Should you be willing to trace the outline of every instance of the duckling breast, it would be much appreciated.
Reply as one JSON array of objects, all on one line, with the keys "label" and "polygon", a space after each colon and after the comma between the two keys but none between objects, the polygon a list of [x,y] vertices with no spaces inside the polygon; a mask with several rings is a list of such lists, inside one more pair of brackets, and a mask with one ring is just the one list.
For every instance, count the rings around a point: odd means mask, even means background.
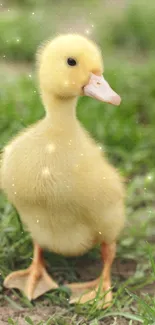
[{"label": "duckling breast", "polygon": [[77,255],[82,254],[91,248],[95,243],[105,241],[110,242],[116,239],[124,223],[123,198],[123,187],[120,179],[116,172],[106,161],[101,155],[98,149],[83,133],[71,138],[65,137],[60,137],[53,133],[51,138],[31,130],[13,141],[8,149],[4,153],[2,167],[2,186],[10,201],[14,204],[20,215],[22,220],[26,225],[34,238],[40,245],[53,251],[65,255]]}]

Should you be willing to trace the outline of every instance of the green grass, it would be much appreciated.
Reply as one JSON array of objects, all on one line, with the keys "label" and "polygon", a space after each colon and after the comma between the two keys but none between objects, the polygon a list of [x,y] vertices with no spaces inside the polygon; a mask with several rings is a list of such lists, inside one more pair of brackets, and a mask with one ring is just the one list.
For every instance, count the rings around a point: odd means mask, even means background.
[{"label": "green grass", "polygon": [[[68,299],[69,293],[64,286],[57,291],[48,293],[36,302],[31,303],[21,294],[14,290],[10,292],[4,290],[2,283],[5,276],[12,270],[28,267],[32,258],[32,245],[30,236],[24,229],[16,212],[1,192],[0,200],[0,306],[7,305],[20,311],[23,307],[28,308],[27,315],[23,316],[26,324],[36,324],[32,316],[34,308],[43,308],[45,303],[51,307],[55,306],[51,316],[43,317],[43,321],[37,324],[51,325],[86,324],[97,325],[101,324],[120,325],[126,318],[126,324],[132,325],[136,324],[153,325],[155,321],[155,310],[154,289],[148,296],[146,286],[153,285],[155,280],[155,236],[155,103],[155,62],[152,52],[154,48],[154,35],[152,31],[154,27],[153,12],[153,2],[147,5],[132,1],[114,20],[114,13],[108,14],[104,21],[99,21],[96,31],[99,42],[105,54],[105,76],[114,89],[122,96],[122,104],[118,108],[103,104],[88,98],[80,98],[77,110],[78,117],[86,128],[101,145],[112,163],[119,169],[126,180],[127,186],[126,212],[127,216],[127,224],[117,250],[117,261],[120,265],[120,271],[113,273],[114,299],[112,308],[104,311],[98,311],[97,306],[98,301],[89,306],[69,306]],[[45,38],[55,33],[57,17],[53,22],[50,16],[44,11],[42,1],[36,5],[35,1],[24,1],[24,8],[15,8],[19,1],[9,2],[10,12],[5,11],[0,20],[0,53],[5,65],[9,59],[18,61],[33,61],[37,45]],[[11,68],[9,73],[5,74],[0,71],[1,78],[0,101],[0,149],[2,149],[11,137],[28,125],[34,122],[43,116],[44,112],[37,88],[37,85],[33,71],[13,74]],[[77,259],[66,259],[50,253],[45,252],[48,269],[62,283],[66,281],[77,281],[81,275],[81,266],[89,271],[89,266],[96,263],[99,259],[99,250],[96,248],[85,256]],[[101,28],[107,24],[109,38]],[[10,317],[8,324],[17,324],[17,321]],[[129,274],[122,271],[126,262]],[[63,13],[64,5],[59,10]],[[86,4],[87,10],[90,4]],[[35,15],[31,15],[34,9]],[[61,306],[61,310],[56,307]]]},{"label": "green grass", "polygon": [[[33,10],[29,11],[25,9],[24,11],[12,9],[8,13],[8,11],[4,12],[2,17],[0,21],[0,52],[1,58],[9,60],[21,61],[25,60],[30,61],[34,60],[35,56],[36,50],[42,41],[49,37],[49,35],[53,35],[54,29],[50,21],[50,17],[45,16],[45,14],[40,11],[35,11],[35,14],[33,14]],[[45,25],[43,29],[43,24]]]},{"label": "green grass", "polygon": [[[37,1],[25,1],[25,5],[31,2],[31,5],[23,6],[16,6],[16,1],[14,1],[14,5],[8,1],[7,5],[3,4],[2,8],[6,8],[2,13],[0,21],[0,55],[1,59],[19,61],[28,61],[32,62],[34,60],[36,51],[39,45],[46,40],[51,38],[60,33],[65,33],[78,32],[87,35],[86,31],[89,30],[93,39],[98,33],[100,26],[98,23],[98,17],[99,13],[102,8],[100,0],[98,6],[94,6],[95,0],[91,0],[91,2],[86,2],[81,8],[81,0],[74,3],[74,6],[70,7],[70,2],[61,1],[61,6],[58,7],[57,2],[47,0],[46,3],[41,1],[39,6]],[[102,31],[104,28],[104,22],[102,22]]]},{"label": "green grass", "polygon": [[154,12],[155,8],[155,4],[153,0],[150,0],[149,2],[137,0],[135,1],[131,0],[128,4],[126,1],[126,7],[125,14],[121,16],[118,20],[114,21],[111,27],[111,34],[110,36],[112,44],[119,47],[127,47],[128,51],[132,51],[133,50],[142,52],[145,56],[149,52],[154,50],[155,48],[154,35],[153,31],[155,27]]},{"label": "green grass", "polygon": [[155,24],[154,15],[155,5],[153,0],[149,0],[149,6],[147,2],[138,0],[132,0],[128,3],[122,6],[113,3],[114,10],[104,8],[102,0],[96,5],[94,0],[87,2],[82,6],[81,1],[75,1],[74,6],[70,7],[70,2],[64,0],[58,8],[57,2],[53,0],[51,1],[48,0],[44,1],[26,0],[22,1],[16,0],[2,3],[5,10],[1,16],[0,25],[0,54],[1,58],[5,57],[9,60],[22,61],[33,61],[37,47],[46,39],[53,37],[56,33],[73,32],[79,32],[86,35],[85,31],[89,29],[91,37],[97,39],[104,51],[108,48],[115,52],[119,49],[127,52],[130,56],[137,57],[138,53],[142,54],[140,59],[142,60],[155,50],[154,34]]}]

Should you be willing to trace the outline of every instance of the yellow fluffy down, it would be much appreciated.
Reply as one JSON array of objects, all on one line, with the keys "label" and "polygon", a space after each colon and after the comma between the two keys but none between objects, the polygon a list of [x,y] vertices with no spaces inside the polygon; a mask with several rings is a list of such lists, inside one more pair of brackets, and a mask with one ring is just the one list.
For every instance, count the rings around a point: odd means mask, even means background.
[{"label": "yellow fluffy down", "polygon": [[[1,178],[1,186],[8,198],[18,210],[22,220],[27,226],[34,240],[42,247],[67,256],[83,254],[97,243],[105,242],[110,243],[116,240],[124,224],[124,190],[122,182],[117,172],[107,161],[99,147],[84,129],[76,117],[75,109],[78,96],[82,94],[83,87],[87,82],[91,72],[103,73],[103,65],[101,53],[95,44],[79,35],[63,35],[46,44],[44,48],[39,51],[38,72],[41,94],[47,115],[40,121],[23,131],[10,142],[4,149],[0,174]],[[67,57],[76,57],[78,64],[74,70],[66,64]]]}]

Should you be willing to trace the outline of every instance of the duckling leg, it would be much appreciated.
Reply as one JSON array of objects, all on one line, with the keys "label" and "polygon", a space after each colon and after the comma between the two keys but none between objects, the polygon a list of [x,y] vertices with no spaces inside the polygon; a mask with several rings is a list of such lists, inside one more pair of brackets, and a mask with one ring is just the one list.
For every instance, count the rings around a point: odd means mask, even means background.
[{"label": "duckling leg", "polygon": [[34,247],[34,256],[33,261],[29,268],[25,269],[27,270],[16,271],[7,276],[4,282],[4,286],[7,288],[15,288],[19,289],[24,292],[28,299],[31,300],[35,299],[43,294],[49,290],[58,288],[58,286],[56,282],[49,276],[45,268],[41,248],[35,242]]},{"label": "duckling leg", "polygon": [[76,296],[72,298],[71,297],[70,303],[78,303],[82,304],[91,301],[99,294],[105,294],[103,298],[103,301],[99,300],[98,308],[106,308],[110,305],[112,301],[111,280],[111,268],[115,255],[116,248],[116,244],[115,243],[111,244],[107,244],[103,243],[102,246],[101,250],[102,254],[102,258],[104,262],[104,265],[103,270],[101,276],[97,279],[93,281],[85,283],[74,283],[67,286],[72,290],[73,294],[75,292],[81,291],[82,292],[83,290],[93,288],[93,290],[83,294],[80,299],[80,296]]}]

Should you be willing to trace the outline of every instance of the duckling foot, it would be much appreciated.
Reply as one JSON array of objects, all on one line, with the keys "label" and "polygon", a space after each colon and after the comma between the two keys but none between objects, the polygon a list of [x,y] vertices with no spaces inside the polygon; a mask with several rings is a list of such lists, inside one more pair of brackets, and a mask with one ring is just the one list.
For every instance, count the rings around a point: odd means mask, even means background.
[{"label": "duckling foot", "polygon": [[[91,303],[96,302],[97,306],[97,308],[102,309],[109,307],[112,303],[111,279],[110,274],[111,267],[115,256],[115,254],[116,247],[115,243],[111,244],[111,246],[104,243],[102,245],[102,257],[104,261],[104,265],[101,277],[93,281],[85,283],[73,283],[68,285],[68,286],[72,291],[73,295],[71,296],[70,303],[73,304],[75,303],[84,304],[88,302]],[[87,289],[94,289],[88,292],[83,291]],[[79,295],[78,293],[82,293],[82,296],[81,294]],[[75,297],[74,293],[76,293]]]},{"label": "duckling foot", "polygon": [[49,290],[58,288],[58,286],[56,282],[50,277],[45,269],[40,247],[36,244],[35,243],[34,254],[34,258],[32,263],[28,269],[14,272],[7,276],[4,282],[4,286],[7,288],[16,288],[24,292],[24,293],[30,301],[31,300],[35,299],[40,296],[42,295]]},{"label": "duckling foot", "polygon": [[76,304],[74,303],[82,304],[89,303],[91,304],[95,302],[98,309],[104,309],[110,306],[111,306],[112,302],[112,291],[107,291],[102,289],[102,291],[101,293],[100,286],[96,286],[96,288],[80,296],[81,295],[75,296],[73,294],[70,300],[70,304]]}]

